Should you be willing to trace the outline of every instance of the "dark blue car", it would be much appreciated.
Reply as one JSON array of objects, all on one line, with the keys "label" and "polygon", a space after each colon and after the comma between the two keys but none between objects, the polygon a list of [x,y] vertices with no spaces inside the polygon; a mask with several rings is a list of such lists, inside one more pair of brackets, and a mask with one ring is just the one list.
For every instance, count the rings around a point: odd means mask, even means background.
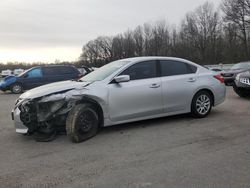
[{"label": "dark blue car", "polygon": [[4,78],[0,83],[0,90],[5,91],[9,90],[13,93],[17,94],[21,93],[25,90],[31,89],[36,87],[54,82],[76,79],[80,78],[82,75],[74,66],[66,65],[51,65],[53,66],[48,66],[34,67],[26,71],[18,76],[9,76]]}]

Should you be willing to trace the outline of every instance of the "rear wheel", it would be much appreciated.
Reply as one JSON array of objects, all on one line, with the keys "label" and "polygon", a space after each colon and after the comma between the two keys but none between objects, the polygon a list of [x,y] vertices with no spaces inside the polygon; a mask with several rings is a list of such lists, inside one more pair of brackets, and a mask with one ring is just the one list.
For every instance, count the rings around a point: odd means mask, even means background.
[{"label": "rear wheel", "polygon": [[233,88],[236,94],[241,97],[244,98],[249,97],[250,96],[250,92],[247,92],[243,89],[239,88],[235,85],[233,85]]},{"label": "rear wheel", "polygon": [[192,115],[198,118],[203,118],[207,116],[210,112],[212,107],[212,97],[209,92],[205,91],[199,91],[194,97],[192,101],[191,110]]},{"label": "rear wheel", "polygon": [[74,107],[69,113],[66,122],[66,130],[67,134],[71,140],[72,141],[76,143],[78,143],[86,140],[96,135],[98,130],[99,120],[98,114],[95,109],[93,105],[89,104],[79,104]]},{"label": "rear wheel", "polygon": [[22,84],[18,83],[13,83],[15,84],[12,84],[10,88],[11,92],[15,94],[19,94],[23,92],[23,88]]}]

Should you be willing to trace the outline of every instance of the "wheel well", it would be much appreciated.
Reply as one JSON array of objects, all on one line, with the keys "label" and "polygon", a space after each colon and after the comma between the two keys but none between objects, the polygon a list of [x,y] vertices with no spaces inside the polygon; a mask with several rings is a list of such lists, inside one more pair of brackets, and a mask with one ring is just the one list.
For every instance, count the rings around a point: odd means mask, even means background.
[{"label": "wheel well", "polygon": [[212,98],[212,106],[214,106],[214,102],[215,98],[214,100],[214,95],[212,91],[208,89],[202,89],[198,91],[197,91],[194,96],[198,93],[202,91],[205,91],[209,93]]},{"label": "wheel well", "polygon": [[15,82],[9,85],[9,90],[11,90],[13,86],[13,85],[18,84],[22,87],[22,92],[24,90],[24,86],[23,83],[19,82]]},{"label": "wheel well", "polygon": [[102,108],[99,103],[92,99],[87,97],[83,97],[80,101],[77,102],[77,104],[86,103],[93,105],[96,109],[98,114],[99,120],[99,127],[102,127],[104,124],[104,117]]},{"label": "wheel well", "polygon": [[9,85],[11,85],[11,86],[15,84],[20,84],[22,86],[24,85],[20,82],[15,82]]}]

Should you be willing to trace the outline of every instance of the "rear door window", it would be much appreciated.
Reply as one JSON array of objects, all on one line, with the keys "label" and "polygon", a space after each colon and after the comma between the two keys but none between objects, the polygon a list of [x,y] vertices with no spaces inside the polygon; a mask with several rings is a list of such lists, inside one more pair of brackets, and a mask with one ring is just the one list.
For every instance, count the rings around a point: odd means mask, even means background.
[{"label": "rear door window", "polygon": [[161,76],[171,76],[178,75],[191,74],[196,72],[197,71],[197,67],[194,66],[183,62],[177,61],[166,60],[162,60],[160,61],[161,71]]}]

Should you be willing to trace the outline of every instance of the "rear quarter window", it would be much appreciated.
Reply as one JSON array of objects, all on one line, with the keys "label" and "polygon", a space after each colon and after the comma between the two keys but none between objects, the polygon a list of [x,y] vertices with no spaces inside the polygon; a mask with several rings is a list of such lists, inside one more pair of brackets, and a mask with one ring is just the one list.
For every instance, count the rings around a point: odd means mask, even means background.
[{"label": "rear quarter window", "polygon": [[187,64],[188,68],[191,74],[192,73],[196,73],[197,71],[197,67],[189,64]]}]

